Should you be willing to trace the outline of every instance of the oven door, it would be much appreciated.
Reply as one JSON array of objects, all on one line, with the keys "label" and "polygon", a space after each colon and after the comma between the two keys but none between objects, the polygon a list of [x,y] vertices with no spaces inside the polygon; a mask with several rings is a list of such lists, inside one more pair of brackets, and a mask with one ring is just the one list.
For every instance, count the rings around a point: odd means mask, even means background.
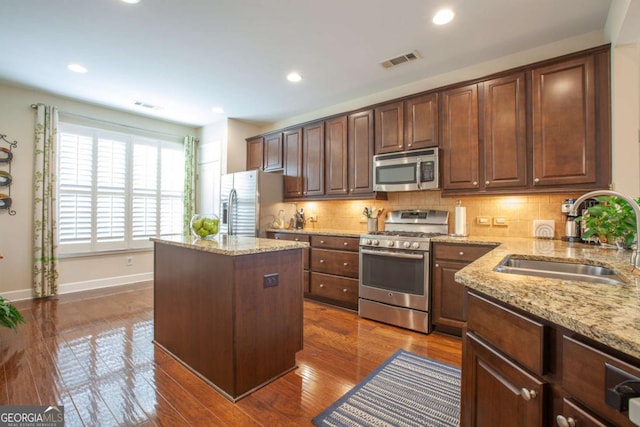
[{"label": "oven door", "polygon": [[360,274],[359,297],[387,304],[428,312],[429,306],[429,252],[407,251],[398,251],[392,250],[360,248]]}]

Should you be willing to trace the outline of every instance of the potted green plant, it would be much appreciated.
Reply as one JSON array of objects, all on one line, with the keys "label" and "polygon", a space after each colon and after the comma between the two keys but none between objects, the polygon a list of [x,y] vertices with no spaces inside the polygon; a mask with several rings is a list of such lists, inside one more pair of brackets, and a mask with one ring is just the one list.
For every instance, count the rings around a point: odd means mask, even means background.
[{"label": "potted green plant", "polygon": [[583,238],[597,238],[600,243],[615,246],[626,249],[631,247],[636,239],[636,224],[635,215],[630,205],[624,200],[614,196],[600,196],[595,198],[599,203],[588,208],[583,216],[575,219],[584,221],[585,230],[582,235]]},{"label": "potted green plant", "polygon": [[11,304],[4,298],[0,296],[0,326],[7,327],[16,330],[19,323],[23,323],[24,319],[20,312]]}]

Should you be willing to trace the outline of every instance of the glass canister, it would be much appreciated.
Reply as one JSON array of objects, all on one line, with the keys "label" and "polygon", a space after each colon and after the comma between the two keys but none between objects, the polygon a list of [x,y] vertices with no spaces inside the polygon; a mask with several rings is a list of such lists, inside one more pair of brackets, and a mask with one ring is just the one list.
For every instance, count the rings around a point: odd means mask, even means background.
[{"label": "glass canister", "polygon": [[213,214],[195,214],[191,219],[190,223],[190,227],[192,232],[197,238],[204,239],[211,239],[215,237],[218,233],[219,229],[219,219],[217,215]]}]

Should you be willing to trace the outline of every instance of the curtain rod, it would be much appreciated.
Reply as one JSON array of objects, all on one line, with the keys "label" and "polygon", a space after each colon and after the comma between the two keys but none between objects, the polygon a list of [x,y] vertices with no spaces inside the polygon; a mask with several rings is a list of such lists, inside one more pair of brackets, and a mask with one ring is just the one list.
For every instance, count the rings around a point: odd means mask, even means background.
[{"label": "curtain rod", "polygon": [[[176,138],[184,139],[184,135],[178,135],[157,131],[138,127],[105,120],[101,119],[98,119],[80,114],[63,111],[60,111],[60,114],[83,119],[120,127],[128,129],[137,130],[171,137]],[[31,108],[34,109],[38,108],[38,104],[31,104]],[[196,142],[199,142],[199,139],[196,139]]]}]

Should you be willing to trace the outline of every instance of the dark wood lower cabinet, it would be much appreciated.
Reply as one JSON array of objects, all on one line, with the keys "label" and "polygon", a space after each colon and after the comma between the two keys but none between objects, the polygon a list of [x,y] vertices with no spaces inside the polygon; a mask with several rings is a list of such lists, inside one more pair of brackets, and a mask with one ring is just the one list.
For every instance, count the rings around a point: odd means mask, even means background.
[{"label": "dark wood lower cabinet", "polygon": [[468,306],[468,316],[463,341],[461,408],[461,427],[528,426],[571,426],[575,427],[632,426],[627,413],[614,408],[607,403],[606,390],[630,379],[640,381],[640,361],[600,343],[596,343],[562,327],[470,289],[465,289]]}]

